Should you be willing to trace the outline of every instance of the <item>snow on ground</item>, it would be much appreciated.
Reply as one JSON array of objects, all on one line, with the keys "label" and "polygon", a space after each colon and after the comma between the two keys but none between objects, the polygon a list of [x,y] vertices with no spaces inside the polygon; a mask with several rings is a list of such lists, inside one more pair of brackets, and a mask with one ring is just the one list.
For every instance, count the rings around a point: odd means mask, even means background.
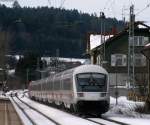
[{"label": "snow on ground", "polygon": [[[112,97],[110,99],[110,110],[106,113],[102,115],[105,117],[122,122],[124,122],[131,125],[149,125],[150,123],[150,113],[149,115],[143,114],[138,113],[134,111],[137,106],[143,106],[144,104],[144,102],[136,102],[128,100],[127,99],[126,97],[119,97],[118,100],[118,105],[116,105],[116,99]],[[59,110],[52,108],[31,100],[27,97],[28,93],[27,95],[27,90],[23,91],[18,93],[20,94],[18,94],[22,100],[26,102],[34,107],[35,107],[41,111],[45,114],[57,120],[61,123],[68,125],[73,123],[73,125],[83,125],[86,123],[86,125],[94,125],[94,123],[86,122],[84,120],[73,116],[69,114]],[[24,93],[26,96],[23,96]]]},{"label": "snow on ground", "polygon": [[30,105],[30,106],[35,107],[40,111],[46,115],[60,123],[60,124],[65,125],[97,125],[97,124],[86,120],[72,115],[68,113],[61,111],[57,109],[53,108],[50,107],[39,103],[31,100],[24,96],[20,95],[20,99],[21,99]]},{"label": "snow on ground", "polygon": [[[30,119],[32,119],[36,125],[54,125],[56,124],[50,121],[46,118],[37,112],[32,109],[31,109],[19,100],[16,98],[14,98],[15,102],[17,102],[17,104],[19,104],[22,108],[22,110],[23,108],[25,112],[29,115]],[[27,123],[26,125],[28,125]]]},{"label": "snow on ground", "polygon": [[12,70],[8,70],[8,75],[14,75],[15,71],[15,69],[10,69]]},{"label": "snow on ground", "polygon": [[119,97],[118,100],[118,105],[116,105],[116,99],[112,97],[111,96],[110,103],[111,103],[110,105],[110,109],[106,114],[105,112],[105,116],[112,116],[127,117],[141,117],[141,114],[140,114],[136,112],[134,112],[134,109],[138,106],[143,106],[144,104],[144,102],[136,102],[127,100],[127,98],[125,97]]},{"label": "snow on ground", "polygon": [[0,99],[6,99],[7,101],[8,98],[5,94],[4,92],[0,91]]},{"label": "snow on ground", "polygon": [[12,103],[16,111],[20,117],[20,118],[24,125],[32,125],[32,124],[26,116],[21,110],[21,109],[18,108],[18,107],[10,97],[10,100]]},{"label": "snow on ground", "polygon": [[116,120],[118,121],[127,123],[131,125],[149,125],[150,123],[150,113],[149,115],[143,114],[141,114],[137,112],[135,112],[135,108],[138,106],[144,106],[144,102],[136,102],[127,100],[127,98],[125,97],[119,97],[118,100],[118,105],[116,105],[116,99],[112,97],[111,97],[110,101],[111,105],[110,103],[110,109],[107,113],[103,114],[103,116],[108,118],[111,119]]},{"label": "snow on ground", "polygon": [[132,118],[128,117],[124,118],[126,117],[123,118],[119,117],[111,117],[111,119],[115,120],[126,123],[132,125],[149,125],[150,123],[150,119],[136,118]]}]

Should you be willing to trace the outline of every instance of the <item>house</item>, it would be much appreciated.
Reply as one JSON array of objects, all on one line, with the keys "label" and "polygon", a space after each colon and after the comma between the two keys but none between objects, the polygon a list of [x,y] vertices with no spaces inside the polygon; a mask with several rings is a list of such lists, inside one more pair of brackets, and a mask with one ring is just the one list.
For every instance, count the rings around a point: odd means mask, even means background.
[{"label": "house", "polygon": [[[109,38],[98,46],[91,50],[88,49],[88,53],[90,54],[91,58],[91,63],[93,64],[97,64],[102,66],[109,72],[110,80],[110,86],[112,93],[114,93],[113,88],[116,88],[116,85],[120,90],[119,95],[126,95],[128,90],[134,87],[135,89],[137,85],[144,85],[148,83],[148,66],[146,61],[146,57],[141,53],[141,51],[146,44],[150,42],[149,40],[150,36],[150,27],[146,25],[142,22],[135,22],[134,25],[134,54],[133,58],[132,55],[130,56],[131,60],[135,59],[134,60],[134,85],[128,82],[129,78],[128,76],[129,72],[128,67],[129,62],[128,57],[128,50],[129,46],[128,42],[129,36],[129,27],[127,27],[122,31]],[[130,64],[133,69],[133,61],[131,61],[130,60]],[[90,48],[89,41],[87,47]]]},{"label": "house", "polygon": [[[150,44],[147,44],[142,51],[143,54],[146,56],[147,59],[147,64],[148,64],[148,85],[149,85],[149,87],[148,86],[149,90],[150,90]],[[150,92],[150,91],[149,92]]]}]

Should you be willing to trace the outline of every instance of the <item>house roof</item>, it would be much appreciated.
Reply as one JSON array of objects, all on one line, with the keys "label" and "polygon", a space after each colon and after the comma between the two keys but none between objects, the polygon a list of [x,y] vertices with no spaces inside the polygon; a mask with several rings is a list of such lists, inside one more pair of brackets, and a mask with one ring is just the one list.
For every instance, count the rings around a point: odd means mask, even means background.
[{"label": "house roof", "polygon": [[[122,35],[128,32],[129,28],[129,26],[128,26],[124,28],[124,30],[116,34],[112,37],[110,37],[110,38],[106,40],[105,44],[109,43],[118,38]],[[136,29],[146,29],[150,30],[150,26],[147,25],[140,21],[136,21],[138,22],[135,22],[134,27],[136,27]],[[95,51],[96,50],[102,46],[104,45],[104,43],[100,45],[91,50],[91,51]]]},{"label": "house roof", "polygon": [[150,43],[148,43],[141,52],[149,59],[150,59]]}]

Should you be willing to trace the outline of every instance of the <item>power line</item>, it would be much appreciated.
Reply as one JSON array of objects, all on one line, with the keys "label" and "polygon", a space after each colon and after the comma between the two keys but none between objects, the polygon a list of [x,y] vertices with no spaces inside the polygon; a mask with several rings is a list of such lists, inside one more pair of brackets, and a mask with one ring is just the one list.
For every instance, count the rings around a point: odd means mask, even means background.
[{"label": "power line", "polygon": [[108,4],[110,0],[107,0],[104,6],[103,11],[107,8],[106,7]]},{"label": "power line", "polygon": [[48,2],[51,6],[51,1],[49,0],[48,1]]},{"label": "power line", "polygon": [[48,4],[49,2],[50,6],[54,6],[55,8],[55,6],[59,8],[62,8],[63,4],[64,6],[65,0],[48,0]]},{"label": "power line", "polygon": [[[115,1],[116,0],[111,0],[109,5],[108,3],[107,6],[108,4],[107,8],[109,9],[111,6],[112,8],[112,6]],[[106,10],[106,7],[105,8]]]},{"label": "power line", "polygon": [[16,0],[0,0],[2,2],[14,2]]},{"label": "power line", "polygon": [[135,14],[136,16],[143,12],[145,10],[150,7],[150,3],[146,5],[147,6]]},{"label": "power line", "polygon": [[65,0],[62,0],[61,5],[60,3],[60,8],[62,8],[63,4],[64,6]]},{"label": "power line", "polygon": [[110,8],[112,13],[115,18],[116,14],[116,13],[114,9],[113,5],[115,2],[115,0],[113,0],[110,5],[109,8]]}]

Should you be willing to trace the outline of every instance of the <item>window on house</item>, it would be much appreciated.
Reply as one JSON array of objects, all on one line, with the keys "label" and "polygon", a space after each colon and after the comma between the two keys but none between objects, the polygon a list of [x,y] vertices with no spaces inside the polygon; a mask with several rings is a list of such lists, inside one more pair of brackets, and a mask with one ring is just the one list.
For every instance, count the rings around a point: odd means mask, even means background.
[{"label": "window on house", "polygon": [[[134,36],[134,45],[136,46],[145,46],[148,42],[149,44],[149,37],[139,36]],[[129,45],[133,45],[132,43]]]},{"label": "window on house", "polygon": [[[134,61],[135,59],[135,63],[134,63],[136,67],[142,66],[146,66],[146,57],[144,55],[140,54],[135,54]],[[133,57],[131,55],[132,64],[133,66]]]},{"label": "window on house", "polygon": [[111,66],[126,66],[127,64],[127,56],[124,54],[112,54],[111,57]]},{"label": "window on house", "polygon": [[101,63],[101,58],[99,54],[97,57],[97,64],[100,65]]}]

